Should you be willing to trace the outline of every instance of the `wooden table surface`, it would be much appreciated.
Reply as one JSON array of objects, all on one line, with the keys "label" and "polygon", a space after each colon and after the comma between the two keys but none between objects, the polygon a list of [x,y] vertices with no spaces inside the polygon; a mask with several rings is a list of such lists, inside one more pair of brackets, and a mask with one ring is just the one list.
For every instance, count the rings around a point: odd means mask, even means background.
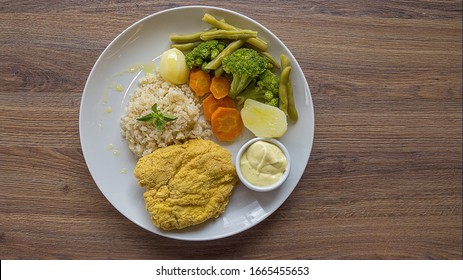
[{"label": "wooden table surface", "polygon": [[191,242],[168,239],[146,231],[125,218],[104,197],[94,182],[85,163],[80,144],[78,127],[80,103],[85,82],[96,60],[108,44],[129,25],[150,14],[182,5],[197,4],[193,1],[55,1],[0,0],[0,259],[462,259],[462,1],[301,1],[203,1],[202,4],[228,8],[252,17],[275,33],[290,49],[302,67],[311,89],[315,113],[315,138],[310,160],[298,185],[286,202],[266,220],[249,230],[228,238],[204,242]]}]

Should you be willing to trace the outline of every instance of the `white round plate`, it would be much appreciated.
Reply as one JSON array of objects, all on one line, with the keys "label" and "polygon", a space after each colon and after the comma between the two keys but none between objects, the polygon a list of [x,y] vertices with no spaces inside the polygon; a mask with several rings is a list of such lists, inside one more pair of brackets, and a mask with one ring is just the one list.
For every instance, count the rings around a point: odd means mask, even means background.
[{"label": "white round plate", "polygon": [[[114,39],[97,60],[87,80],[81,102],[79,121],[80,137],[83,153],[91,175],[103,194],[117,210],[133,222],[151,232],[174,239],[198,241],[219,239],[239,233],[261,222],[276,210],[286,200],[298,183],[307,165],[312,146],[314,133],[314,114],[310,91],[302,70],[292,54],[276,36],[263,26],[250,18],[232,11],[208,6],[186,6],[167,10],[149,16],[135,23]],[[206,12],[220,19],[225,18],[227,22],[241,28],[248,28],[258,31],[258,35],[269,43],[269,52],[277,59],[282,53],[290,58],[292,65],[291,76],[299,118],[298,122],[289,124],[287,132],[280,140],[290,151],[292,170],[284,185],[274,191],[265,193],[253,192],[240,183],[235,189],[225,211],[219,218],[208,221],[200,225],[177,231],[162,231],[153,225],[145,208],[143,197],[144,188],[139,187],[133,173],[137,159],[131,152],[121,134],[120,120],[130,95],[137,86],[138,79],[144,75],[142,68],[152,68],[152,60],[159,65],[158,57],[170,47],[169,35],[173,33],[191,33],[211,27],[201,20]],[[234,161],[240,146],[254,136],[247,129],[239,139],[231,144],[219,143],[232,153]]]}]

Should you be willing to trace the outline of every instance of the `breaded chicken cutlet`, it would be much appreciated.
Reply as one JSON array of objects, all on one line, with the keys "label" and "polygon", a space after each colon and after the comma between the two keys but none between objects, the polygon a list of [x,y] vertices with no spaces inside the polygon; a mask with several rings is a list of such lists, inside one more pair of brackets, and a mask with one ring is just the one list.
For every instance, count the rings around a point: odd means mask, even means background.
[{"label": "breaded chicken cutlet", "polygon": [[183,144],[173,145],[155,150],[154,152],[139,159],[134,172],[140,186],[147,187],[144,196],[146,208],[151,215],[152,222],[161,229],[166,230],[180,229],[202,223],[211,218],[216,218],[225,210],[234,187],[238,180],[235,168],[231,160],[231,153],[219,145],[209,140],[190,140]]}]

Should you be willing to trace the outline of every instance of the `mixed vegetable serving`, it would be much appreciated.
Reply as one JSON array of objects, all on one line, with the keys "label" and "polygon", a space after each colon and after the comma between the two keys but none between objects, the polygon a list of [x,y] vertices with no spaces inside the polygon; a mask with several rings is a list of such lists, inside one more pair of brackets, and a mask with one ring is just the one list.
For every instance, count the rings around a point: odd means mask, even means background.
[{"label": "mixed vegetable serving", "polygon": [[279,58],[279,63],[267,50],[269,44],[260,38],[255,30],[241,29],[206,13],[201,20],[211,25],[209,29],[190,34],[170,34],[171,48],[161,55],[160,72],[163,79],[174,84],[183,84],[188,83],[197,96],[201,97],[202,101],[205,119],[211,123],[212,132],[219,141],[231,142],[238,138],[242,132],[243,126],[259,137],[280,137],[287,131],[287,118],[294,122],[298,120],[298,115],[294,100],[292,83],[290,78],[291,66],[289,58],[282,53]]}]

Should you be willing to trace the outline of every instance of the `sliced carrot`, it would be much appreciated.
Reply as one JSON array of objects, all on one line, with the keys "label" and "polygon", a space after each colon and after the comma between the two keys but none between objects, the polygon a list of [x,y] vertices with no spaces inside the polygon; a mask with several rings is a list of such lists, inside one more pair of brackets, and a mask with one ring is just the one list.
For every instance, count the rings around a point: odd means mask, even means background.
[{"label": "sliced carrot", "polygon": [[236,108],[218,107],[212,115],[211,121],[211,125],[212,131],[216,138],[220,141],[231,142],[235,140],[242,132],[243,128],[243,124],[240,113]]},{"label": "sliced carrot", "polygon": [[214,76],[212,79],[210,89],[211,93],[213,94],[215,98],[220,99],[225,97],[228,96],[230,85],[230,83],[226,77],[222,76]]},{"label": "sliced carrot", "polygon": [[190,72],[189,81],[189,85],[193,91],[194,91],[197,96],[204,96],[205,94],[210,92],[211,78],[210,74],[203,71],[199,68],[193,68]]},{"label": "sliced carrot", "polygon": [[211,121],[212,114],[213,114],[216,109],[220,107],[235,108],[236,106],[234,101],[229,96],[223,97],[225,98],[218,99],[213,96],[213,94],[210,94],[203,100],[202,105],[203,103],[203,108],[204,116],[206,120]]}]

